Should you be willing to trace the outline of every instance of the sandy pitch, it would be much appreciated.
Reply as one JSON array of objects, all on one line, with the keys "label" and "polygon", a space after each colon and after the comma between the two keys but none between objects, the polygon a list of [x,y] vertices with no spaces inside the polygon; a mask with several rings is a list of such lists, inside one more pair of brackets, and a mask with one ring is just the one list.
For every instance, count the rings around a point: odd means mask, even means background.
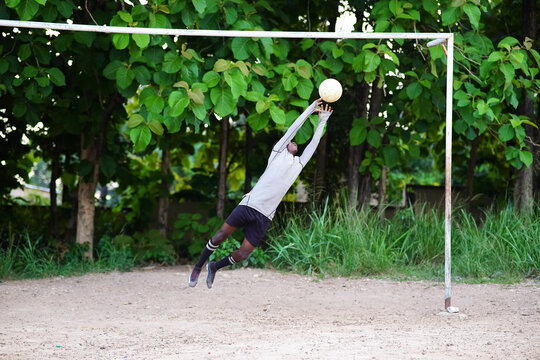
[{"label": "sandy pitch", "polygon": [[323,280],[266,270],[246,269],[218,272],[213,290],[206,289],[204,270],[197,288],[191,289],[186,285],[190,267],[182,266],[125,273],[96,274],[79,277],[5,282],[0,283],[0,359],[3,359],[355,359],[540,359],[540,283],[532,281],[516,285],[453,285],[453,305],[460,307],[460,313],[441,315],[444,293],[443,284],[428,282],[398,282],[372,279],[330,278]]}]

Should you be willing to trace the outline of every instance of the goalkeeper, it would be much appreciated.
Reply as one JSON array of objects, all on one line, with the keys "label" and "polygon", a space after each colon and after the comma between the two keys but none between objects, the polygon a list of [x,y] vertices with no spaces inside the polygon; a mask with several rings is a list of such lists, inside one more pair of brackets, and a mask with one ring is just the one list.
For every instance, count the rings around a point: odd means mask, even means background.
[{"label": "goalkeeper", "polygon": [[[310,105],[295,121],[280,140],[275,144],[270,155],[266,169],[250,193],[245,194],[238,206],[234,209],[222,226],[208,242],[205,247],[189,278],[189,286],[194,287],[197,283],[203,265],[213,252],[238,228],[242,228],[245,236],[240,248],[217,262],[213,261],[209,262],[207,268],[208,272],[206,281],[208,288],[212,287],[216,273],[219,269],[247,259],[252,252],[260,243],[272,219],[279,204],[302,170],[314,153],[318,145],[326,123],[333,111],[329,105],[321,106],[323,100],[319,98]],[[306,147],[301,156],[295,156],[298,150],[297,144],[292,141],[297,132],[313,112],[318,112],[319,122],[311,141]]]}]

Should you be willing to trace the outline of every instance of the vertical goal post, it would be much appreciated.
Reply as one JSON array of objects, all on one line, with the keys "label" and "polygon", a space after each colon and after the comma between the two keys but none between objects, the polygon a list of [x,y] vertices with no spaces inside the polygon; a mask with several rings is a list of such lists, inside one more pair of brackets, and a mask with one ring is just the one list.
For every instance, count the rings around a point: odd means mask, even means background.
[{"label": "vertical goal post", "polygon": [[[453,66],[454,38],[453,33],[377,33],[341,32],[301,32],[279,31],[215,30],[183,29],[123,27],[61,23],[38,22],[34,21],[4,20],[0,18],[0,26],[14,28],[24,28],[47,29],[59,31],[71,31],[160,35],[183,36],[216,37],[286,38],[337,39],[387,39],[432,40],[426,46],[442,45],[447,56],[446,93],[446,119],[445,142],[445,217],[444,221],[445,241],[445,309],[451,306],[451,213],[452,209],[451,198],[452,135]],[[447,50],[442,44],[447,42]]]}]

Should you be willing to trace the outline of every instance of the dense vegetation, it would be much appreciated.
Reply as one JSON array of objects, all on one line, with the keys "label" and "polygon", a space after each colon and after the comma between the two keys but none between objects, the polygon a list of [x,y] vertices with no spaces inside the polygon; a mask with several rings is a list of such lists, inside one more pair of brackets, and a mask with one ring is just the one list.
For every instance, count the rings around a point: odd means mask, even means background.
[{"label": "dense vegetation", "polygon": [[[83,271],[89,266],[126,269],[142,262],[169,263],[194,257],[231,207],[250,189],[264,169],[269,149],[296,117],[317,95],[317,85],[327,77],[337,78],[345,88],[316,154],[301,176],[314,211],[293,217],[290,224],[275,223],[267,253],[260,251],[249,261],[260,266],[270,257],[277,266],[327,274],[377,273],[397,270],[403,266],[423,266],[430,275],[439,273],[442,231],[440,214],[418,211],[418,204],[387,221],[367,210],[371,194],[377,193],[381,211],[400,198],[404,187],[415,184],[439,185],[443,182],[446,60],[442,46],[427,48],[422,41],[393,41],[244,38],[208,38],[66,32],[3,28],[0,46],[0,230],[1,277],[15,273],[31,276]],[[455,272],[466,277],[538,275],[538,195],[540,159],[538,1],[468,0],[398,0],[333,2],[313,0],[307,4],[281,1],[203,0],[98,1],[12,0],[0,3],[0,18],[135,27],[255,30],[335,31],[343,14],[356,15],[355,31],[398,32],[453,32],[455,37],[453,186],[461,188],[468,205],[454,214]],[[49,187],[48,211],[27,209],[37,203],[9,195],[24,181]],[[311,250],[305,242],[335,250],[317,264]],[[298,132],[295,142],[305,144],[313,133],[314,118]],[[348,194],[340,207],[324,208],[324,199],[336,197],[344,191]],[[469,211],[477,211],[479,202],[495,209],[473,218]],[[62,183],[61,205],[57,205],[57,185]],[[335,258],[352,247],[352,258]],[[285,199],[295,201],[294,189]],[[94,258],[92,266],[84,258]]]}]

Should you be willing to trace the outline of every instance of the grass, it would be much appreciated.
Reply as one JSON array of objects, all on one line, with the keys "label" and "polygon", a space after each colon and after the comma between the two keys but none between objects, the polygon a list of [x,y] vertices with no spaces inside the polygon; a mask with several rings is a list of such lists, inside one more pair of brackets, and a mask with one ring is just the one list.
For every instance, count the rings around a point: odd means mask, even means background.
[{"label": "grass", "polygon": [[[319,210],[288,215],[288,224],[272,228],[269,252],[273,265],[280,269],[321,276],[348,276],[355,275],[384,276],[402,279],[442,279],[444,275],[444,217],[434,211],[409,208],[398,212],[392,219],[380,220],[379,214],[369,210],[350,211],[341,206],[327,204]],[[489,211],[485,213],[485,218],[481,223],[464,210],[457,210],[452,220],[452,273],[455,280],[470,282],[514,282],[529,277],[540,276],[540,212],[528,217],[520,216],[508,211],[497,212]]]},{"label": "grass", "polygon": [[83,248],[76,246],[72,246],[72,250],[62,257],[53,249],[45,244],[42,238],[38,236],[32,236],[28,231],[18,236],[8,230],[7,235],[7,245],[5,249],[0,248],[0,279],[4,280],[11,279],[38,278],[56,276],[68,276],[79,275],[90,272],[104,272],[116,270],[123,271],[129,271],[135,264],[135,260],[130,251],[123,249],[118,250],[109,240],[100,241],[96,248],[95,261],[88,261],[83,258]]},{"label": "grass", "polygon": [[[262,266],[269,259],[277,269],[319,276],[363,276],[384,277],[398,280],[417,279],[440,280],[444,278],[444,221],[442,215],[434,211],[410,208],[399,211],[392,219],[381,220],[378,213],[368,210],[351,211],[338,204],[326,204],[321,209],[292,213],[281,218],[288,220],[283,224],[274,224],[270,232],[269,248],[255,256],[249,265]],[[512,283],[530,277],[540,277],[540,210],[529,216],[520,216],[510,211],[486,211],[481,221],[463,210],[456,210],[452,220],[452,274],[455,281]],[[84,249],[74,244],[68,253],[61,255],[58,249],[52,247],[43,237],[27,232],[16,234],[9,230],[0,233],[0,279],[13,279],[79,275],[89,272],[128,271],[142,261],[130,250],[106,236],[95,245],[95,260],[91,262],[84,260],[82,254]],[[227,253],[233,249],[223,248],[223,252]]]}]

